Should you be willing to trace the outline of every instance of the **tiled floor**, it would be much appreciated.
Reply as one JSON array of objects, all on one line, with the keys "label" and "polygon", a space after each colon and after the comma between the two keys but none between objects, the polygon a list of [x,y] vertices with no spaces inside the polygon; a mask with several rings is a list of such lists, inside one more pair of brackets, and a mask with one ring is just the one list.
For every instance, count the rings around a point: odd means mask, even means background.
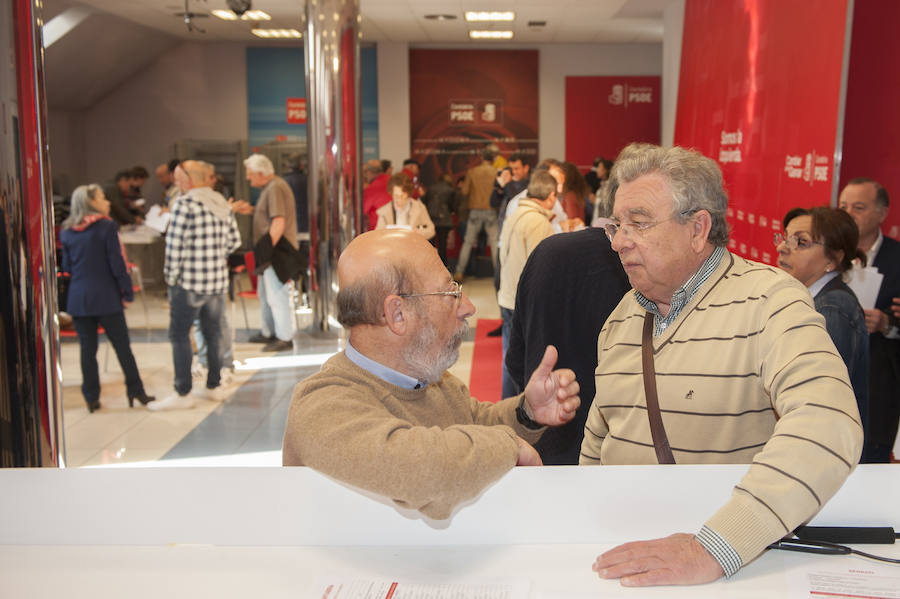
[{"label": "tiled floor", "polygon": [[[237,370],[231,396],[223,404],[198,398],[193,409],[165,412],[151,412],[139,404],[128,408],[123,377],[114,353],[108,343],[101,343],[98,353],[102,388],[101,398],[102,410],[88,414],[80,389],[79,347],[76,339],[64,339],[61,347],[66,465],[70,467],[84,466],[251,465],[280,465],[280,449],[291,392],[297,382],[317,371],[321,363],[340,348],[341,340],[317,338],[303,331],[297,336],[295,352],[275,355],[260,353],[261,345],[245,342],[258,329],[259,311],[257,299],[246,299],[246,310],[250,329],[246,328],[240,300],[231,307],[231,323],[235,330],[235,358],[242,363]],[[147,319],[140,298],[125,312],[131,334],[131,343],[147,393],[160,398],[171,392],[173,382],[171,347],[166,337],[168,307],[162,292],[147,292]],[[465,283],[465,291],[478,310],[469,323],[473,332],[478,318],[500,318],[491,278],[468,278]],[[473,344],[471,336],[461,347],[459,362],[450,370],[465,381],[469,380]]]}]

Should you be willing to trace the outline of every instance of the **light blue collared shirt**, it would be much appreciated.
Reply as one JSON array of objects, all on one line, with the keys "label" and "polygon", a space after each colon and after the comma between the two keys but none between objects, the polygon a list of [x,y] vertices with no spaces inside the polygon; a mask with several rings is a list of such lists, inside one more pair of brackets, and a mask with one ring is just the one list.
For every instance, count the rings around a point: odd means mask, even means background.
[{"label": "light blue collared shirt", "polygon": [[347,346],[344,353],[349,360],[361,368],[382,379],[391,384],[407,389],[418,389],[423,388],[427,385],[414,378],[390,368],[373,360],[362,354],[351,345],[348,340]]}]

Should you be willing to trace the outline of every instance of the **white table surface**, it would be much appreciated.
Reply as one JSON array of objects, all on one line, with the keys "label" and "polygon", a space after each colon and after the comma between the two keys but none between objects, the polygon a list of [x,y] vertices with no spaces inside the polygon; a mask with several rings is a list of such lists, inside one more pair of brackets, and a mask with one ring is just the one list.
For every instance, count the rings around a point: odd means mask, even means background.
[{"label": "white table surface", "polygon": [[[560,467],[514,470],[470,504],[460,508],[449,521],[432,521],[356,491],[305,468],[215,468],[76,470],[0,470],[0,597],[313,597],[322,575],[350,578],[384,578],[437,583],[446,582],[527,579],[534,598],[567,597],[808,597],[793,583],[806,569],[852,563],[864,569],[873,563],[856,557],[811,555],[769,551],[731,579],[697,587],[630,589],[597,578],[590,567],[597,554],[621,542],[696,530],[727,497],[746,466],[644,466],[640,467]],[[812,523],[816,525],[900,526],[900,466],[861,466]],[[873,552],[900,558],[900,545],[867,547]]]}]

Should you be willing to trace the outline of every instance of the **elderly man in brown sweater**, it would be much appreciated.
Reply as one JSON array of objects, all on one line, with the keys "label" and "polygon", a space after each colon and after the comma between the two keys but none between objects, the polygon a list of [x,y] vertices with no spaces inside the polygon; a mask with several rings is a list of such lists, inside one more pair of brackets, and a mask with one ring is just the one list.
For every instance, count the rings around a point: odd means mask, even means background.
[{"label": "elderly man in brown sweater", "polygon": [[298,384],[293,394],[283,445],[283,463],[287,466],[309,466],[335,478],[389,498],[401,506],[418,510],[430,518],[447,519],[458,504],[474,497],[516,465],[541,465],[540,458],[530,444],[538,439],[546,426],[562,425],[572,419],[580,402],[574,374],[570,369],[552,370],[558,354],[551,345],[522,394],[493,404],[482,403],[471,397],[465,384],[446,370],[455,362],[474,307],[454,281],[435,250],[421,235],[401,230],[375,230],[355,238],[342,253],[339,262],[338,319],[351,331],[347,349],[328,360],[319,372]]}]

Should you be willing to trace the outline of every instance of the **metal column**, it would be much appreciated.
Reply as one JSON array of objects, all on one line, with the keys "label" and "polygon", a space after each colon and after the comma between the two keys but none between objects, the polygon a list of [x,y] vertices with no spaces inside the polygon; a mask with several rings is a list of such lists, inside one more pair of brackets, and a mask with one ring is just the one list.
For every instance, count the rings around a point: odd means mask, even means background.
[{"label": "metal column", "polygon": [[308,103],[308,129],[310,233],[310,298],[314,332],[336,332],[341,329],[336,319],[337,263],[340,252],[361,229],[360,142],[359,77],[359,0],[308,0],[306,7],[306,23],[304,39]]},{"label": "metal column", "polygon": [[55,241],[46,131],[46,108],[44,95],[40,0],[0,0],[0,44],[9,58],[0,65],[0,244],[0,466],[64,466],[64,455],[56,291]]}]

